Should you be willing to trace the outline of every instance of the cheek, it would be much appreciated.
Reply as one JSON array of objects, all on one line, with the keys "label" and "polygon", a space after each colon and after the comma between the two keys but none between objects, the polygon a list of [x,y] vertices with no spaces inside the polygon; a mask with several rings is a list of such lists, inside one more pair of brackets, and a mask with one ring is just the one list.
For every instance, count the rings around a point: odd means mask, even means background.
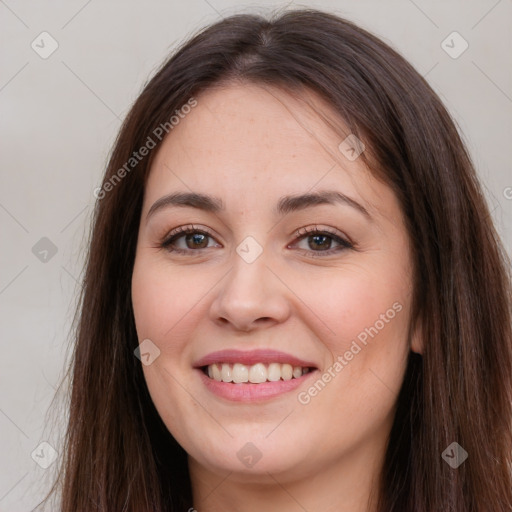
[{"label": "cheek", "polygon": [[391,289],[377,280],[359,280],[341,279],[330,287],[321,300],[315,292],[310,292],[309,299],[317,298],[316,302],[307,302],[334,334],[330,332],[321,340],[330,352],[331,359],[316,380],[311,382],[309,387],[301,391],[297,398],[302,421],[311,425],[311,430],[317,428],[318,418],[325,418],[330,426],[327,431],[320,431],[314,442],[316,449],[339,456],[351,447],[374,435],[379,436],[391,427],[396,402],[406,367],[408,349],[407,338],[408,314],[407,294],[403,290]]},{"label": "cheek", "polygon": [[385,338],[391,335],[398,341],[404,337],[404,327],[407,323],[408,313],[408,291],[406,281],[396,276],[388,276],[387,280],[377,278],[373,273],[340,269],[333,275],[328,275],[312,281],[316,284],[312,286],[310,281],[294,289],[315,314],[319,323],[323,326],[322,331],[326,333],[321,340],[330,347],[332,352],[341,353],[349,349],[352,341],[357,340],[363,344],[378,337]]},{"label": "cheek", "polygon": [[319,339],[329,351],[331,360],[326,362],[327,367],[322,376],[325,387],[321,383],[302,396],[302,402],[315,401],[320,410],[331,408],[333,403],[343,404],[338,411],[358,411],[364,416],[371,411],[386,414],[396,398],[401,384],[409,350],[407,337],[410,310],[409,301],[410,292],[408,280],[388,270],[385,281],[373,271],[365,272],[360,269],[338,270],[336,276],[315,281],[316,287],[304,286],[298,292],[312,311],[316,312]]},{"label": "cheek", "polygon": [[136,326],[139,340],[148,338],[155,342],[161,350],[172,353],[180,350],[181,345],[179,340],[187,332],[193,329],[197,321],[197,315],[202,312],[201,304],[206,292],[214,285],[214,281],[207,276],[192,272],[179,271],[162,262],[146,261],[142,255],[135,263],[132,279],[132,299]]}]

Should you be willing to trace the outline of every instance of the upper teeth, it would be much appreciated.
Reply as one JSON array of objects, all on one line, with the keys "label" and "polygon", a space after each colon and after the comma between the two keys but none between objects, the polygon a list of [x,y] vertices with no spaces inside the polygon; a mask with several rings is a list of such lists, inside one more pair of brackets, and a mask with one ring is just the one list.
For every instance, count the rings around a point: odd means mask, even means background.
[{"label": "upper teeth", "polygon": [[271,363],[267,365],[259,363],[249,366],[240,363],[236,363],[232,365],[227,363],[216,363],[207,367],[209,377],[217,381],[240,383],[248,382],[253,383],[261,383],[267,381],[289,380],[293,378],[299,378],[310,370],[299,366],[293,366],[289,364]]}]

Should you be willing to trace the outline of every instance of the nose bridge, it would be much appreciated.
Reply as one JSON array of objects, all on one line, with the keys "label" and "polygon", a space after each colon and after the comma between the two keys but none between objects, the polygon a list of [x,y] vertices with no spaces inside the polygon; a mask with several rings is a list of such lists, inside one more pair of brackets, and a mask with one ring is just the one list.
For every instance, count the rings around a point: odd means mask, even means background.
[{"label": "nose bridge", "polygon": [[217,321],[223,319],[239,329],[246,330],[256,321],[264,319],[268,321],[273,320],[277,322],[283,321],[289,313],[289,306],[284,288],[266,265],[271,261],[269,249],[265,249],[254,239],[247,237],[236,248],[232,255],[232,265],[231,269],[222,281],[211,307],[212,318]]},{"label": "nose bridge", "polygon": [[[253,286],[253,293],[265,293],[265,288],[272,285],[269,278],[272,274],[268,269],[267,264],[271,264],[270,249],[265,249],[251,237],[248,237],[237,246],[232,258],[232,283],[235,287],[239,286],[243,289],[244,285]],[[260,286],[254,286],[259,284]]]}]

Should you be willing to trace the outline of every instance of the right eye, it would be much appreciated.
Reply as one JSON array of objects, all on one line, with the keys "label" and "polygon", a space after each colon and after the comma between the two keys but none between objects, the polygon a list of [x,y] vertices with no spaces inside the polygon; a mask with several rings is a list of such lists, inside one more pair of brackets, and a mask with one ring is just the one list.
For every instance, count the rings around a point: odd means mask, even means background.
[{"label": "right eye", "polygon": [[[209,245],[209,238],[213,240],[212,234],[205,230],[196,228],[195,226],[182,226],[171,231],[161,243],[160,246],[170,252],[173,252],[181,254],[189,254],[193,252],[196,252],[201,249],[206,249],[214,246]],[[177,245],[182,241],[181,248]]]}]

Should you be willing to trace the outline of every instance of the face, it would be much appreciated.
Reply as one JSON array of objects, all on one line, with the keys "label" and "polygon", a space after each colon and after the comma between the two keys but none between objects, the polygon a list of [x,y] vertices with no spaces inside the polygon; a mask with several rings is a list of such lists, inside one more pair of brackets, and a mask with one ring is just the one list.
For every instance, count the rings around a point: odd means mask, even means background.
[{"label": "face", "polygon": [[[412,289],[412,258],[401,210],[390,188],[372,176],[355,152],[338,147],[345,138],[328,127],[313,110],[284,91],[245,84],[212,89],[197,97],[197,104],[172,130],[153,161],[145,191],[132,284],[132,297],[138,338],[149,353],[142,367],[151,397],[169,431],[189,454],[190,465],[214,472],[229,471],[243,479],[273,473],[285,481],[358,460],[366,468],[382,455],[411,346],[408,334]],[[330,109],[320,99],[308,92],[317,112]],[[192,193],[208,197],[186,197]]]}]

